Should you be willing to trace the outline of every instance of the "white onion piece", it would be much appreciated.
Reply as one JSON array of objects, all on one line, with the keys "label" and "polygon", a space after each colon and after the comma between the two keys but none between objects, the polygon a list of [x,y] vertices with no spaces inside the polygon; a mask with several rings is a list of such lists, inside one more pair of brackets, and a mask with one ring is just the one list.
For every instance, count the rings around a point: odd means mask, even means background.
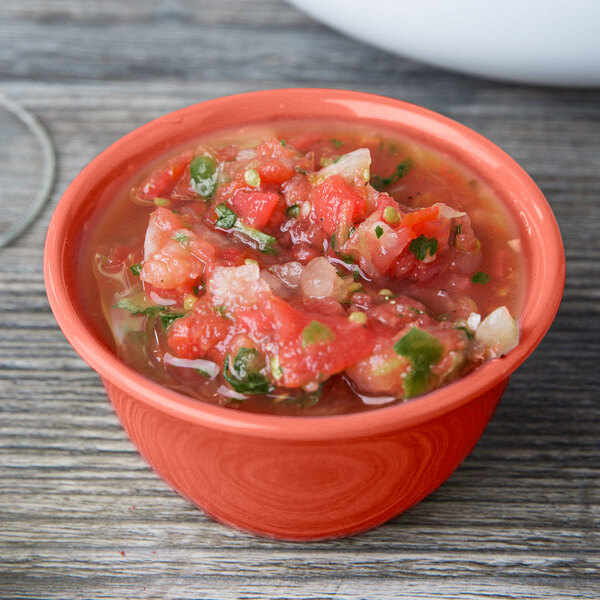
[{"label": "white onion piece", "polygon": [[300,284],[301,275],[304,268],[300,262],[296,261],[292,261],[272,266],[269,270],[285,284],[290,288],[294,289],[297,288]]},{"label": "white onion piece", "polygon": [[327,166],[316,173],[318,182],[333,175],[341,175],[347,183],[354,184],[357,178],[366,184],[370,178],[370,170],[371,158],[370,151],[366,148],[360,148],[351,152],[341,156],[338,161]]},{"label": "white onion piece", "polygon": [[440,216],[450,219],[464,216],[468,213],[462,212],[457,211],[444,203],[436,203],[432,206],[438,207]]},{"label": "white onion piece", "polygon": [[224,385],[220,385],[217,390],[218,394],[231,399],[242,400],[246,400],[248,397],[235,391]]},{"label": "white onion piece", "polygon": [[488,347],[490,354],[493,358],[501,356],[505,354],[517,346],[519,339],[519,328],[506,306],[501,306],[489,314],[481,323],[477,329],[475,339]]},{"label": "white onion piece", "polygon": [[260,277],[262,281],[266,282],[269,287],[273,293],[279,296],[288,297],[290,292],[289,288],[287,288],[283,281],[270,272],[265,270],[260,270]]},{"label": "white onion piece", "polygon": [[321,298],[333,296],[336,290],[336,285],[339,278],[335,269],[324,257],[317,257],[312,260],[303,270],[300,277],[300,285],[304,296]]},{"label": "white onion piece", "polygon": [[161,306],[171,306],[176,304],[176,300],[172,299],[163,298],[153,291],[151,291],[149,295],[151,300],[156,304],[160,305]]},{"label": "white onion piece", "polygon": [[254,149],[246,149],[239,152],[238,153],[236,157],[236,160],[240,161],[252,159],[256,157],[256,150]]},{"label": "white onion piece", "polygon": [[395,401],[397,398],[393,396],[387,396],[373,397],[364,395],[357,393],[363,403],[363,404],[371,406],[377,406],[389,403]]},{"label": "white onion piece", "polygon": [[213,362],[201,359],[185,359],[174,356],[167,352],[163,357],[164,362],[172,366],[183,368],[187,368],[198,369],[208,374],[210,379],[214,379],[219,372],[219,367]]},{"label": "white onion piece", "polygon": [[521,250],[521,240],[517,238],[510,240],[506,243],[514,252],[519,253]]},{"label": "white onion piece", "polygon": [[260,278],[260,270],[257,263],[250,263],[235,267],[216,267],[208,284],[208,290],[212,297],[213,305],[217,306],[222,305],[233,308],[237,306],[253,306],[257,302],[259,294],[270,291],[268,284]]},{"label": "white onion piece", "polygon": [[471,312],[468,317],[466,323],[468,328],[473,332],[475,332],[481,322],[481,316],[479,313]]}]

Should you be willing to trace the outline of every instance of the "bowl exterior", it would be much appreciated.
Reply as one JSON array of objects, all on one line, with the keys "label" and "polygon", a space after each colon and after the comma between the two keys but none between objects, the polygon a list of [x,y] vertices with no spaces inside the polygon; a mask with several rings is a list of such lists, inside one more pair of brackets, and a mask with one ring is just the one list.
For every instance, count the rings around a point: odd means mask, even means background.
[{"label": "bowl exterior", "polygon": [[388,433],[349,437],[334,431],[329,441],[285,440],[231,433],[225,435],[214,428],[186,422],[147,404],[105,379],[104,384],[117,414],[131,439],[153,469],[177,491],[218,521],[257,534],[289,540],[314,540],[349,535],[375,527],[406,510],[432,492],[448,478],[473,448],[496,408],[508,380],[502,382],[473,401],[430,421]]},{"label": "bowl exterior", "polygon": [[[470,452],[491,416],[510,375],[536,347],[548,329],[560,303],[565,275],[564,251],[556,222],[541,192],[522,169],[493,144],[467,128],[427,110],[392,99],[341,90],[291,89],[249,93],[205,102],[161,117],[122,138],[91,162],[65,192],[50,222],[44,256],[44,274],[49,301],[60,327],[77,352],[99,373],[127,433],[153,468],[178,491],[220,521],[257,533],[287,539],[319,539],[355,533],[375,526],[409,508],[439,486]],[[116,190],[153,160],[178,144],[186,144],[204,133],[238,125],[273,121],[292,117],[300,119],[320,118],[356,121],[397,132],[422,143],[470,168],[492,187],[521,225],[524,252],[528,258],[526,303],[520,318],[521,344],[502,359],[488,362],[466,377],[417,400],[361,413],[326,417],[279,417],[246,413],[193,400],[150,381],[119,360],[95,327],[80,299],[77,275],[78,237],[89,213],[109,186]]]}]

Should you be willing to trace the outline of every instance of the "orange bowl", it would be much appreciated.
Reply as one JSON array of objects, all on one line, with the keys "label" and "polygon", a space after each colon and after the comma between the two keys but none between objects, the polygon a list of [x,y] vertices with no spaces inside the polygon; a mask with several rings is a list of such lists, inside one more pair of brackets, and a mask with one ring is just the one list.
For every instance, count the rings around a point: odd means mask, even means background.
[{"label": "orange bowl", "polygon": [[[310,540],[348,535],[377,526],[414,505],[444,482],[473,448],[489,420],[512,373],[539,344],[556,314],[564,288],[565,262],[560,233],[550,207],[533,181],[509,156],[477,133],[436,113],[396,100],[347,90],[289,89],[248,93],[204,102],[164,116],[126,135],[99,155],[80,173],[62,196],[49,225],[44,258],[45,280],[50,305],[63,332],[78,353],[99,374],[125,430],[152,468],[182,495],[221,522],[259,534],[294,540]],[[362,413],[320,417],[288,417],[245,413],[195,400],[165,388],[139,374],[117,358],[85,310],[78,293],[77,262],[80,236],[101,192],[123,186],[131,176],[171,148],[224,128],[291,118],[336,120],[369,125],[405,136],[457,161],[490,186],[518,223],[527,273],[524,307],[520,317],[521,341],[507,356],[484,364],[466,377],[412,401]]]}]

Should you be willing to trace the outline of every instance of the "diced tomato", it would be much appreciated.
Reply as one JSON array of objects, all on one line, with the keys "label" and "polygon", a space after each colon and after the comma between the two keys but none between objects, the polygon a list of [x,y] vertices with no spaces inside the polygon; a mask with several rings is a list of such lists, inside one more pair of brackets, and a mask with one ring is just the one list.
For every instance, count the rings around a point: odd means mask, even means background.
[{"label": "diced tomato", "polygon": [[365,200],[352,189],[340,175],[334,175],[327,178],[315,188],[312,195],[315,214],[322,228],[330,235],[336,232],[341,232],[345,235],[352,224],[355,215],[364,211],[365,207]]},{"label": "diced tomato", "polygon": [[205,297],[198,300],[195,304],[191,313],[174,321],[169,330],[168,343],[179,357],[192,359],[204,356],[213,348],[226,337],[232,323],[230,319],[225,318],[216,312],[209,298]]},{"label": "diced tomato", "polygon": [[142,202],[152,202],[154,198],[168,196],[189,165],[194,155],[193,151],[189,150],[173,158],[164,165],[155,171],[138,187],[131,192],[134,198]]},{"label": "diced tomato", "polygon": [[256,229],[260,229],[266,226],[279,200],[279,194],[272,192],[251,191],[245,190],[238,190],[232,198],[231,203],[233,209],[241,220],[247,225]]},{"label": "diced tomato", "polygon": [[293,307],[277,296],[270,296],[262,302],[263,312],[273,321],[274,335],[278,347],[280,363],[283,369],[283,384],[289,387],[300,387],[326,378],[333,374],[338,373],[370,353],[374,345],[375,341],[366,328],[349,321],[346,317],[319,315],[317,320],[333,332],[333,339],[329,341],[313,343],[309,345],[303,345],[302,332],[316,316]]},{"label": "diced tomato", "polygon": [[192,231],[184,227],[180,219],[168,209],[160,207],[151,214],[144,244],[144,261],[140,276],[142,280],[160,289],[175,288],[197,280],[205,270],[212,268],[215,258],[215,249],[210,243],[200,238]]},{"label": "diced tomato", "polygon": [[408,213],[404,216],[399,226],[411,232],[413,238],[417,237],[423,233],[423,228],[424,224],[437,218],[439,214],[439,208],[435,206],[432,206]]},{"label": "diced tomato", "polygon": [[277,160],[271,160],[259,167],[258,171],[262,182],[267,183],[281,184],[291,178],[295,172],[291,167]]}]

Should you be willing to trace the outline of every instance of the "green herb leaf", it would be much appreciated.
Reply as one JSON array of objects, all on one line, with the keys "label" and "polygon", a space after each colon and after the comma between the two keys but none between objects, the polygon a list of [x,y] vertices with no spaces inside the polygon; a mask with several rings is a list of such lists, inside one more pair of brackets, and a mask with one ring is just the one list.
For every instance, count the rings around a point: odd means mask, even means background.
[{"label": "green herb leaf", "polygon": [[399,340],[394,345],[394,350],[397,354],[407,357],[411,363],[411,370],[405,377],[403,384],[405,397],[410,398],[425,393],[428,389],[431,367],[443,358],[443,346],[439,339],[417,328],[413,327]]},{"label": "green herb leaf", "polygon": [[307,174],[307,171],[299,167],[296,167],[296,172],[300,174],[305,175]]},{"label": "green herb leaf", "polygon": [[275,246],[277,242],[276,238],[258,230],[245,225],[242,221],[238,220],[234,223],[234,228],[254,241],[257,245],[260,251],[267,254],[276,254],[277,252]]},{"label": "green herb leaf", "polygon": [[335,250],[336,239],[336,235],[334,232],[331,236],[330,243],[331,248],[334,250]]},{"label": "green herb leaf", "polygon": [[375,228],[375,233],[378,240],[381,236],[382,236],[384,232],[383,228],[379,225],[378,224]]},{"label": "green herb leaf", "polygon": [[403,177],[409,171],[412,166],[412,161],[408,158],[398,164],[395,171],[390,176],[386,177],[375,175],[371,176],[370,182],[373,187],[379,191],[381,191],[392,183]]},{"label": "green herb leaf", "polygon": [[231,229],[237,221],[237,217],[234,211],[232,210],[224,204],[220,204],[215,207],[215,211],[217,215],[216,226],[225,229]]},{"label": "green herb leaf", "polygon": [[462,232],[462,224],[460,224],[456,226],[455,231],[455,235],[460,235]]},{"label": "green herb leaf", "polygon": [[339,140],[334,138],[331,138],[329,141],[334,145],[336,149],[339,149],[343,144],[344,143]]},{"label": "green herb leaf", "polygon": [[215,313],[216,312],[222,317],[226,318],[226,310],[224,305],[214,306]]},{"label": "green herb leaf", "polygon": [[205,371],[201,370],[202,369],[195,368],[194,371],[204,377],[209,378],[211,377],[211,375]]},{"label": "green herb leaf", "polygon": [[262,356],[256,349],[242,347],[238,352],[234,358],[232,367],[230,370],[230,358],[229,354],[226,355],[224,364],[223,375],[226,380],[236,392],[244,394],[264,394],[269,393],[274,389],[266,377],[259,372]]},{"label": "green herb leaf", "polygon": [[216,189],[217,181],[217,160],[213,157],[207,154],[197,156],[193,159],[190,165],[190,184],[193,190],[201,196],[206,199],[210,198]]},{"label": "green herb leaf", "polygon": [[478,271],[472,276],[471,281],[472,283],[477,284],[485,285],[486,284],[491,280],[491,277],[487,274],[486,273],[481,271]]},{"label": "green herb leaf", "polygon": [[174,236],[172,238],[183,246],[187,246],[189,243],[190,238],[184,234],[180,232],[176,232]]},{"label": "green herb leaf", "polygon": [[344,254],[342,253],[336,252],[336,254],[344,263],[349,264],[355,264],[356,260],[355,259],[352,255],[348,254]]},{"label": "green herb leaf", "polygon": [[130,266],[130,270],[134,275],[139,276],[140,276],[142,268],[142,267],[141,263],[137,263],[135,264]]},{"label": "green herb leaf", "polygon": [[280,144],[285,147],[286,146],[286,142],[283,138],[281,141],[280,139]]},{"label": "green herb leaf", "polygon": [[474,338],[474,334],[465,326],[461,325],[454,325],[454,329],[458,330],[462,330],[466,335],[468,339],[472,339]]},{"label": "green herb leaf", "polygon": [[285,213],[288,218],[296,218],[299,216],[300,212],[300,205],[298,204],[293,204],[295,205],[290,206],[286,209]]},{"label": "green herb leaf", "polygon": [[319,321],[313,320],[304,328],[301,335],[302,337],[302,347],[305,348],[313,344],[320,343],[327,343],[335,340],[336,337],[334,332],[327,326]]},{"label": "green herb leaf", "polygon": [[162,307],[155,305],[150,305],[145,306],[137,303],[128,298],[123,298],[116,303],[112,308],[118,308],[126,310],[133,314],[142,314],[149,315],[156,314],[161,311]]},{"label": "green herb leaf", "polygon": [[184,316],[184,313],[178,313],[164,312],[160,314],[160,318],[162,327],[166,330],[175,320]]},{"label": "green herb leaf", "polygon": [[409,245],[409,249],[418,260],[423,261],[429,252],[430,257],[436,253],[438,246],[438,240],[434,237],[428,238],[423,234],[411,241]]}]

